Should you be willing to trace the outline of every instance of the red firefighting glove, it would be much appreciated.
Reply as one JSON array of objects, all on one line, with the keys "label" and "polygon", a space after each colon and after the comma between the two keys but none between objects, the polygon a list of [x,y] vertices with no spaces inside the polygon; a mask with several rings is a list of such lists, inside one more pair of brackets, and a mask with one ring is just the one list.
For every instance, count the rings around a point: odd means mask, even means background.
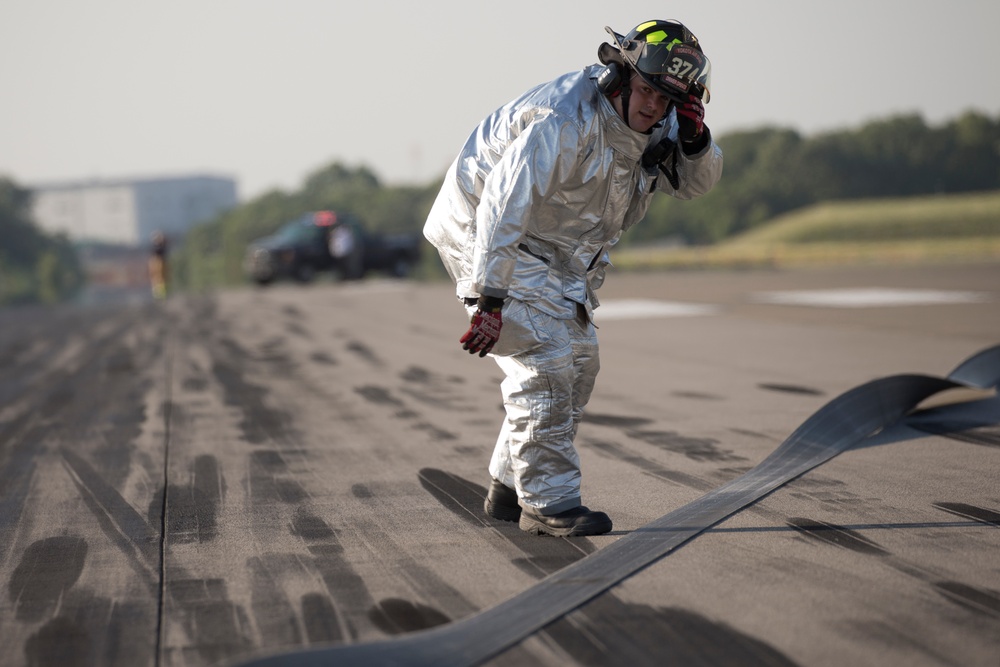
[{"label": "red firefighting glove", "polygon": [[502,313],[503,299],[485,296],[481,296],[478,301],[478,309],[472,318],[470,327],[460,340],[463,345],[463,349],[468,350],[471,355],[478,352],[480,357],[485,357],[492,349],[499,337],[502,326]]},{"label": "red firefighting glove", "polygon": [[698,142],[703,133],[705,109],[702,101],[697,95],[688,94],[685,101],[677,104],[676,110],[678,125],[678,135],[681,142],[687,144]]}]

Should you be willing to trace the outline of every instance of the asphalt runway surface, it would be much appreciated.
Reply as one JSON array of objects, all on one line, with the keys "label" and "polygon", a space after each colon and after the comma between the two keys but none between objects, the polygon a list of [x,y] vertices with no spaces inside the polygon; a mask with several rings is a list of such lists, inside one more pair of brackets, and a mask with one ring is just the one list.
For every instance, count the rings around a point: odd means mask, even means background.
[{"label": "asphalt runway surface", "polygon": [[[656,525],[667,538],[687,527],[669,518],[743,479],[827,406],[839,408],[807,434],[813,448],[867,414],[889,415],[891,404],[916,385],[937,387],[962,362],[1000,344],[1000,264],[965,266],[609,275],[597,314],[603,369],[578,437],[586,505],[608,512],[616,526],[609,536],[565,539],[532,536],[482,514],[489,458],[502,418],[498,369],[492,360],[469,356],[456,342],[467,324],[449,285],[377,280],[354,284],[281,285],[135,305],[0,310],[0,665],[94,665],[391,664],[435,664],[397,647],[439,645],[453,665],[1000,665],[1000,402],[994,390],[966,386],[933,392],[907,413],[859,436],[853,447],[766,492],[633,571],[607,579]],[[601,582],[613,582],[565,612],[547,602]],[[475,650],[490,634],[520,637],[481,657]],[[351,663],[345,649],[366,649],[366,663]]]}]

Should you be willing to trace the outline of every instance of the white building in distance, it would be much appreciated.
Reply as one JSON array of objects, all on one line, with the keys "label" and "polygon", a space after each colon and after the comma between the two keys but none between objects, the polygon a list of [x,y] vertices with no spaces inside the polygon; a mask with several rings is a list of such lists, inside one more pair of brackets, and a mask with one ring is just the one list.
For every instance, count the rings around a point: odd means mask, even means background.
[{"label": "white building in distance", "polygon": [[47,232],[64,234],[73,242],[93,242],[137,247],[147,245],[155,232],[160,231],[170,238],[180,238],[194,225],[205,222],[237,204],[236,182],[230,178],[210,176],[83,181],[33,186],[32,214],[36,223]]}]

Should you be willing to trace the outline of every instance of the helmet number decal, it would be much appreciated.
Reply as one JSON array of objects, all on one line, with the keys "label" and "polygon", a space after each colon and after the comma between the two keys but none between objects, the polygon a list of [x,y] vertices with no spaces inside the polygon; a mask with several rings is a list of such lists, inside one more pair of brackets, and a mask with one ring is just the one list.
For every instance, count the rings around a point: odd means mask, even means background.
[{"label": "helmet number decal", "polygon": [[687,92],[692,84],[698,81],[698,77],[704,72],[706,63],[702,53],[689,45],[677,45],[671,51],[669,63],[664,63],[665,68],[660,77],[661,81],[682,91]]},{"label": "helmet number decal", "polygon": [[671,62],[671,66],[667,68],[666,73],[678,77],[690,80],[696,79],[701,67],[695,67],[694,63],[685,60],[679,57],[674,57]]}]

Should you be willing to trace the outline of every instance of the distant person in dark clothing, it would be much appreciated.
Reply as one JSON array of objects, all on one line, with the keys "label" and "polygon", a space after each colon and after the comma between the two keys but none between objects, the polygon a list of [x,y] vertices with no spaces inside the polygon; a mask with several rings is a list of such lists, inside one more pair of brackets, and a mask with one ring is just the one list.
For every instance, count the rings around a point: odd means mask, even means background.
[{"label": "distant person in dark clothing", "polygon": [[157,299],[163,299],[167,297],[169,277],[168,254],[168,243],[164,233],[156,232],[152,239],[151,253],[148,263],[149,275],[153,297]]}]

